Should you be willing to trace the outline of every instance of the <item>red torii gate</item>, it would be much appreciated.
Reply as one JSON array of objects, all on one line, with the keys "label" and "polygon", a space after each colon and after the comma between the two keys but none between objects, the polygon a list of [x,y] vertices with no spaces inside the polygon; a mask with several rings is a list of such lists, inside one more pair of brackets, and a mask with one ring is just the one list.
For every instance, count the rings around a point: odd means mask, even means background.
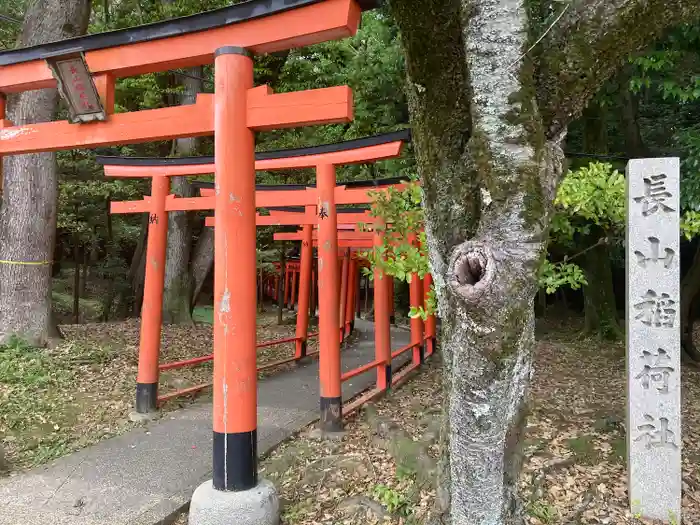
[{"label": "red torii gate", "polygon": [[[418,352],[423,351],[418,346],[425,338],[427,355],[432,355],[435,348],[436,328],[436,320],[435,315],[429,315],[424,323],[420,317],[412,318],[410,322],[411,332],[411,340],[414,350],[414,362],[423,362]],[[370,249],[374,246],[380,244],[381,236],[380,232],[360,231],[338,231],[339,244],[346,248],[363,249]],[[432,277],[428,272],[423,279],[419,278],[417,273],[413,273],[409,286],[410,304],[415,307],[423,306],[427,300],[428,294],[432,285]],[[274,240],[299,241],[304,234],[303,230],[292,233],[274,233]],[[315,246],[318,242],[318,232],[314,231],[311,235]],[[408,240],[409,243],[417,243],[416,235],[412,235]],[[370,227],[374,217],[364,223]],[[423,332],[426,334],[424,339]]]},{"label": "red torii gate", "polygon": [[[201,188],[201,197],[184,198],[169,195],[169,176],[199,175],[211,173],[213,166],[211,157],[167,158],[98,157],[97,161],[105,166],[105,175],[113,177],[152,177],[152,195],[139,201],[111,202],[111,213],[149,213],[149,226],[146,269],[137,388],[146,381],[156,389],[150,402],[157,403],[158,361],[162,320],[162,301],[167,233],[167,221],[160,218],[170,211],[192,211],[214,209],[217,197],[212,183],[194,183]],[[397,157],[400,153],[403,142],[410,139],[409,130],[322,146],[256,154],[255,169],[269,170],[312,167],[323,162],[343,164],[374,161]],[[317,188],[301,185],[257,185],[256,190],[256,207],[305,206],[307,215],[317,220],[315,209],[319,199]],[[367,204],[373,202],[366,190],[381,183],[374,182],[368,187],[355,182],[335,188],[336,200],[346,204]],[[295,357],[302,358],[305,354],[308,325],[308,318],[305,324],[298,324]],[[321,349],[329,346],[326,333],[331,324],[325,320],[329,311],[321,304],[324,315],[320,315],[319,340]],[[266,225],[268,218],[256,215],[256,225]],[[328,352],[320,352],[321,369],[327,361]],[[193,387],[179,393],[193,392],[207,386],[206,384]],[[323,264],[319,263],[319,282],[329,282],[320,275]],[[380,184],[398,183],[400,179],[390,179]],[[228,204],[235,210],[238,203],[234,200]],[[145,410],[152,411],[156,406],[145,406]],[[187,361],[175,365],[186,366]],[[163,400],[173,395],[159,397]]]},{"label": "red torii gate", "polygon": [[[135,28],[0,52],[0,156],[199,136],[215,134],[215,174],[220,193],[216,196],[216,245],[214,351],[213,483],[202,485],[199,503],[214,500],[209,491],[246,491],[257,486],[257,426],[256,315],[254,131],[331,122],[347,122],[352,118],[350,90],[346,87],[272,95],[267,87],[253,88],[253,54],[285,50],[352,35],[357,31],[362,8],[355,0],[252,0],[214,11]],[[57,86],[46,59],[77,56],[84,57],[89,79],[93,79],[106,114],[106,121],[77,125],[61,121],[16,126],[6,120],[4,99],[7,94]],[[215,63],[215,95],[199,95],[195,105],[114,114],[114,84],[116,78]],[[154,397],[155,385],[144,385],[139,395],[148,399]],[[275,491],[266,485],[259,493],[272,497]],[[234,288],[240,301],[230,300]],[[198,513],[193,503],[190,519]],[[373,7],[372,1],[363,1],[364,7]],[[235,208],[231,205],[230,196],[235,196]]]}]

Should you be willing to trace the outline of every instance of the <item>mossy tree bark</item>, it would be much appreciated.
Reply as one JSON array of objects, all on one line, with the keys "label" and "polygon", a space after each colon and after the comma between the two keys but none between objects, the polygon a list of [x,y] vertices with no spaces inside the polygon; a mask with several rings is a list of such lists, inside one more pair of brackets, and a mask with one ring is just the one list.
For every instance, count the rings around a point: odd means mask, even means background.
[{"label": "mossy tree bark", "polygon": [[[60,335],[53,321],[51,306],[51,261],[54,253],[57,213],[57,168],[55,152],[9,156],[2,159],[3,192],[0,213],[0,259],[7,261],[45,263],[28,265],[9,263],[0,264],[0,344],[13,336],[18,336],[33,345],[44,346],[50,338]],[[86,32],[90,10],[90,0],[34,0],[28,4],[18,45],[31,46],[78,36]],[[59,98],[56,88],[19,93],[8,98],[7,118],[17,125],[51,121],[56,111]]]},{"label": "mossy tree bark", "polygon": [[435,521],[461,525],[494,525],[523,523],[516,483],[521,464],[520,443],[524,427],[534,342],[533,301],[537,288],[537,272],[545,253],[553,198],[563,172],[561,143],[569,124],[630,53],[643,47],[667,27],[692,18],[700,0],[579,0],[571,3],[516,0],[393,0],[390,5],[402,33],[408,76],[408,96],[417,162],[425,193],[426,231],[442,326],[440,337],[445,362],[444,385],[448,396],[443,418],[442,457]]}]

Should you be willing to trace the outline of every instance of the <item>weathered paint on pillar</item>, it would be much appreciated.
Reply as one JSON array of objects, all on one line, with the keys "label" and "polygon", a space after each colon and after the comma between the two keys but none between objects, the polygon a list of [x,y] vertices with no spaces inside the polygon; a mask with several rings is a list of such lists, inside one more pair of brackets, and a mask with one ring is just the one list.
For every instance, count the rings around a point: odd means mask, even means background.
[{"label": "weathered paint on pillar", "polygon": [[627,415],[627,444],[630,506],[632,513],[643,517],[681,523],[681,408],[680,317],[678,313],[680,305],[679,188],[679,158],[658,158],[630,160],[627,170],[627,350],[628,406]]},{"label": "weathered paint on pillar", "polygon": [[339,307],[339,338],[341,342],[344,340],[345,334],[346,305],[348,297],[348,282],[349,272],[350,250],[346,249],[343,254],[341,266],[341,281]]},{"label": "weathered paint on pillar", "polygon": [[[392,374],[390,310],[390,278],[380,269],[375,267],[374,274],[374,311],[375,333],[375,359],[383,361],[385,365],[377,367],[377,388],[381,390],[387,390],[391,388]],[[383,232],[375,230],[373,242],[375,247],[382,246],[383,242]]]},{"label": "weathered paint on pillar", "polygon": [[307,352],[307,340],[309,320],[310,299],[312,280],[312,266],[313,250],[312,225],[308,224],[303,226],[303,237],[300,255],[300,272],[299,297],[296,324],[296,340],[295,358],[299,359],[305,356]]},{"label": "weathered paint on pillar", "polygon": [[256,230],[254,137],[246,122],[248,90],[253,87],[253,61],[242,48],[224,47],[215,53],[215,265],[214,288],[213,483],[215,489],[223,491],[241,491],[253,488],[257,483],[257,430],[256,309]]},{"label": "weathered paint on pillar", "polygon": [[[436,350],[436,318],[435,313],[427,316],[425,323],[425,335],[427,346],[427,355],[432,355]],[[428,273],[424,276],[423,284],[424,292],[424,305],[427,306],[429,293],[431,289],[433,280],[432,279],[432,274]]]},{"label": "weathered paint on pillar", "polygon": [[152,177],[151,210],[149,216],[146,257],[144,292],[141,314],[141,322],[136,395],[136,412],[143,414],[155,411],[157,407],[157,397],[159,373],[158,367],[162,322],[162,306],[164,285],[168,219],[165,209],[166,200],[170,187],[169,177]]},{"label": "weathered paint on pillar", "polygon": [[318,278],[320,346],[319,360],[321,389],[320,407],[321,413],[320,426],[322,430],[332,432],[342,430],[342,407],[341,388],[340,343],[338,335],[339,319],[339,301],[340,287],[338,265],[337,216],[335,202],[335,188],[336,184],[335,167],[331,165],[319,165],[317,169],[317,186],[319,195],[318,212],[319,225],[318,240]]}]

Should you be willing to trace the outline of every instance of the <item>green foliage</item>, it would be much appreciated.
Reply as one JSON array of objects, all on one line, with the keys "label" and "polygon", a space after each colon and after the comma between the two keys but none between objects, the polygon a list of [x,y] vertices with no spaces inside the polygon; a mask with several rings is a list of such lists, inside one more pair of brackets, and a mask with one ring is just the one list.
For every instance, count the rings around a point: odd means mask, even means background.
[{"label": "green foliage", "polygon": [[540,271],[539,282],[540,287],[545,289],[547,294],[551,294],[561,287],[567,286],[572,289],[576,290],[588,284],[582,269],[576,264],[569,262],[561,262],[553,263],[545,259]]},{"label": "green foliage", "polygon": [[680,226],[681,234],[688,240],[690,240],[700,233],[700,212],[696,211],[688,211],[681,216]]},{"label": "green foliage", "polygon": [[558,513],[555,507],[544,501],[532,501],[527,508],[527,513],[531,516],[538,519],[541,522],[545,524],[553,524],[557,522],[558,517]]},{"label": "green foliage", "polygon": [[[422,206],[422,189],[416,181],[406,181],[402,188],[390,187],[386,190],[369,192],[373,199],[373,203],[370,215],[380,220],[371,227],[383,233],[382,244],[363,254],[370,262],[372,270],[363,267],[363,272],[372,279],[374,268],[399,280],[410,283],[414,273],[421,279],[430,271],[427,250],[427,243],[424,231],[424,212]],[[425,307],[411,308],[408,316],[425,318],[436,311],[435,291],[431,287]]]},{"label": "green foliage", "polygon": [[377,484],[372,487],[371,493],[372,497],[380,503],[391,513],[406,517],[410,514],[410,510],[409,505],[410,501],[405,495],[394,489],[383,484]]},{"label": "green foliage", "polygon": [[700,99],[700,76],[696,73],[700,65],[700,56],[697,51],[700,40],[700,26],[694,25],[685,25],[677,28],[644,55],[634,57],[630,60],[636,67],[636,75],[630,79],[630,89],[637,93],[641,92],[644,88],[658,92],[664,100],[671,99],[682,104],[695,101]]},{"label": "green foliage", "polygon": [[[27,1],[25,0],[3,0],[0,6],[0,14],[10,19],[0,19],[0,50],[13,48],[21,30],[21,24]],[[11,20],[16,20],[20,23],[16,23]]]},{"label": "green foliage", "polygon": [[557,212],[552,225],[553,233],[561,237],[572,237],[576,233],[588,234],[591,224],[599,226],[606,232],[616,233],[624,229],[625,217],[625,179],[623,175],[613,168],[611,164],[594,162],[575,171],[569,171],[560,185],[555,201]]},{"label": "green foliage", "polygon": [[[550,231],[551,243],[560,246],[569,251],[576,247],[581,248],[581,242],[590,239],[592,233],[602,233],[604,241],[621,238],[625,223],[625,177],[607,163],[592,162],[588,165],[567,173],[559,188],[555,201],[555,213],[553,217]],[[571,256],[566,255],[562,261],[545,260],[540,270],[539,279],[540,286],[550,295],[563,286],[576,290],[588,284],[581,267],[570,261],[591,247],[587,246],[580,252]],[[592,239],[593,244],[601,243],[601,239]]]}]

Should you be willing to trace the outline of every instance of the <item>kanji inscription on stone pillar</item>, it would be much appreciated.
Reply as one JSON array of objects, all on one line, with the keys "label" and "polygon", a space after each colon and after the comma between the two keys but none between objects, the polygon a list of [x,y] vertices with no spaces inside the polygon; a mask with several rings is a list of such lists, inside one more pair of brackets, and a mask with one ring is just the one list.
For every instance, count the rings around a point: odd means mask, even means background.
[{"label": "kanji inscription on stone pillar", "polygon": [[627,168],[627,373],[628,388],[627,439],[630,508],[633,513],[645,517],[680,523],[681,497],[681,401],[680,338],[679,159],[675,158],[631,159]]}]

